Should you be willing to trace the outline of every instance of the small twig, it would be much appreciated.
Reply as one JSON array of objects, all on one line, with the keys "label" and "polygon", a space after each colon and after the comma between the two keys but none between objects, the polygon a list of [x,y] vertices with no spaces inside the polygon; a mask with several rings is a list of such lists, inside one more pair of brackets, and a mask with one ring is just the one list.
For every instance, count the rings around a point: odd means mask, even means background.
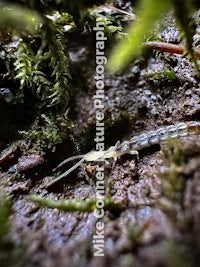
[{"label": "small twig", "polygon": [[[177,45],[165,42],[146,42],[145,45],[146,45],[153,48],[154,49],[161,51],[170,53],[175,54],[186,54],[185,51],[184,47],[180,45]],[[194,48],[194,55],[198,58],[200,58],[200,49]]]}]

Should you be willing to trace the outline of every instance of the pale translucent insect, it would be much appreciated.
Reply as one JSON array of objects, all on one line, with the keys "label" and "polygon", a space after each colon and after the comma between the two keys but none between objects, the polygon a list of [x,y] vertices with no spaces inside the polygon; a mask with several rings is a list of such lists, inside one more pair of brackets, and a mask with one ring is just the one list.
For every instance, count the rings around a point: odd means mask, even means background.
[{"label": "pale translucent insect", "polygon": [[186,136],[192,134],[200,134],[200,122],[194,122],[190,121],[192,122],[180,123],[173,125],[165,126],[153,131],[148,132],[134,137],[127,141],[122,142],[118,141],[115,146],[111,146],[108,150],[102,151],[91,151],[84,155],[79,155],[68,158],[59,164],[54,170],[54,171],[61,167],[68,162],[73,160],[80,159],[76,164],[69,169],[47,185],[50,186],[57,182],[66,176],[78,167],[85,161],[91,162],[92,161],[103,161],[107,159],[112,158],[116,159],[121,156],[125,154],[130,154],[138,156],[138,151],[151,146],[152,145],[158,144],[163,141],[169,138],[173,138],[175,139]]}]

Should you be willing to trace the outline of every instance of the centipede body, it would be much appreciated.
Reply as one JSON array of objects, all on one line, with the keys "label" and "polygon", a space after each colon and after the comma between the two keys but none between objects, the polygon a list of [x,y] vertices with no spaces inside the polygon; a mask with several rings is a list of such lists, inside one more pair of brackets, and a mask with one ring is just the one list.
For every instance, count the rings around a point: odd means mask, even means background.
[{"label": "centipede body", "polygon": [[168,139],[168,138],[179,139],[179,138],[194,134],[200,134],[200,122],[191,121],[189,122],[183,122],[172,125],[164,126],[152,131],[147,132],[133,137],[129,140],[124,141],[121,143],[118,141],[115,146],[111,146],[108,150],[102,151],[91,151],[83,155],[73,156],[61,162],[55,170],[59,168],[69,161],[76,159],[80,159],[81,160],[46,186],[50,186],[65,177],[74,170],[78,167],[85,161],[98,161],[113,158],[117,159],[119,157],[126,154],[138,155],[138,151],[143,149],[160,143]]}]

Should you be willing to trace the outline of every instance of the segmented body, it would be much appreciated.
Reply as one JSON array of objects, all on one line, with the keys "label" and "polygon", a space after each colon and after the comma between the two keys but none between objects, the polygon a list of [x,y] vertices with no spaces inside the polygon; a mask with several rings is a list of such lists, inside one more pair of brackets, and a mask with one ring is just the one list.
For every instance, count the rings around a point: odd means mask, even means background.
[{"label": "segmented body", "polygon": [[172,138],[176,139],[193,134],[200,134],[200,122],[196,122],[190,121],[192,122],[180,123],[176,124],[162,127],[156,130],[141,134],[121,143],[118,141],[115,146],[111,146],[108,150],[102,151],[91,151],[84,155],[80,155],[71,157],[65,160],[60,164],[58,166],[55,170],[59,168],[69,161],[76,159],[82,159],[69,169],[47,185],[47,186],[51,186],[51,185],[65,177],[71,172],[79,166],[80,166],[82,162],[87,161],[99,161],[111,158],[115,158],[116,159],[122,155],[127,154],[138,155],[138,151],[151,146],[152,145],[158,144],[163,141],[167,140],[168,138]]},{"label": "segmented body", "polygon": [[185,123],[179,123],[175,125],[171,125],[162,127],[157,129],[158,130],[148,132],[134,137],[129,140],[130,141],[125,141],[118,145],[115,149],[116,149],[116,153],[121,155],[129,153],[130,154],[137,154],[134,152],[144,148],[149,147],[152,145],[158,144],[163,141],[164,141],[169,138],[175,138],[175,139],[183,137],[192,134],[200,134],[200,122],[189,122]]}]

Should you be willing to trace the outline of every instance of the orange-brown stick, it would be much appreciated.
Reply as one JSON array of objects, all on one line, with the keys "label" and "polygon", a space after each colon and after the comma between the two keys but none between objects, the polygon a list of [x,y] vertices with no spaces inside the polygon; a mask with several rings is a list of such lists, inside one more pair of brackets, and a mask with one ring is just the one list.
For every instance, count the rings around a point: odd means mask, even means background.
[{"label": "orange-brown stick", "polygon": [[[179,45],[177,45],[165,42],[146,42],[145,45],[146,45],[153,48],[154,49],[165,52],[176,54],[184,54],[184,50],[185,51],[183,46]],[[194,53],[197,58],[200,58],[200,50],[196,48],[194,48]]]}]

